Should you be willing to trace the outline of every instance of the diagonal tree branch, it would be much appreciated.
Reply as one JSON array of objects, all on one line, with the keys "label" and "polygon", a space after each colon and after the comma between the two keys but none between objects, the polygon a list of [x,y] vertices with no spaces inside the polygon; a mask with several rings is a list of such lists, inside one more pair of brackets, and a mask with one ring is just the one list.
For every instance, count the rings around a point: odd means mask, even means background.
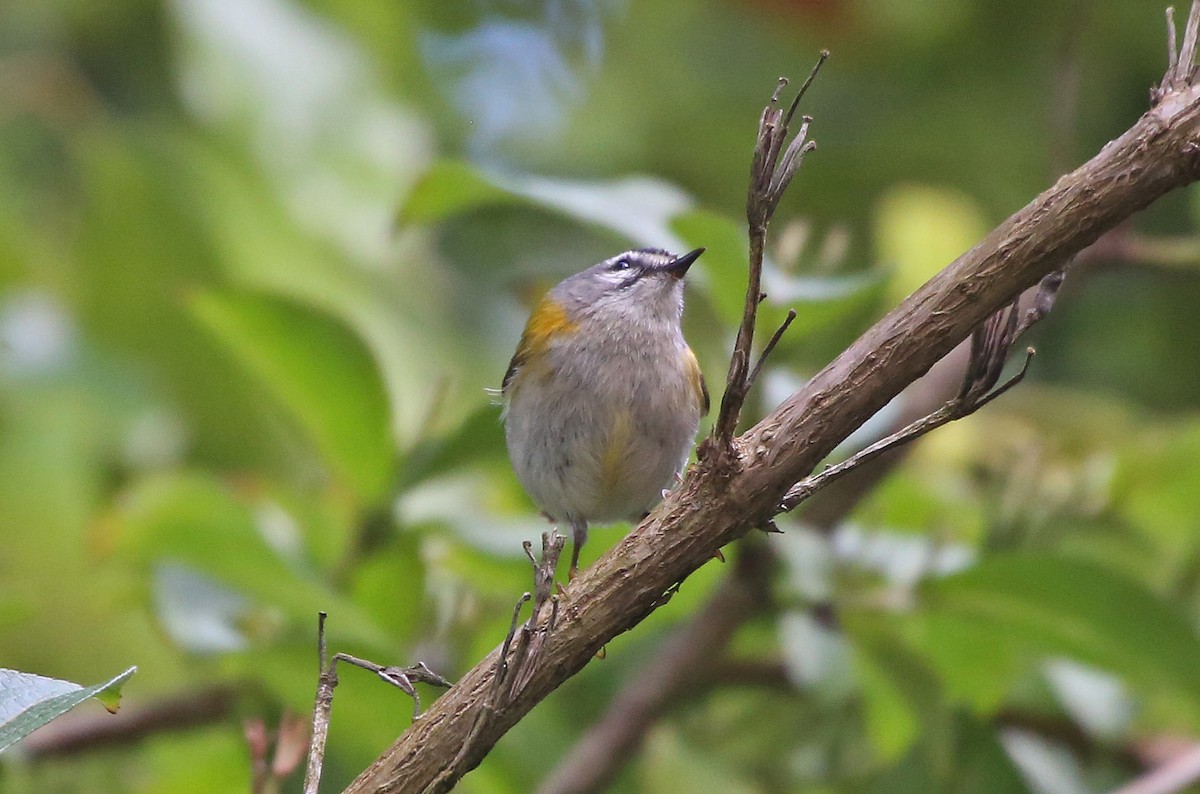
[{"label": "diagonal tree branch", "polygon": [[[499,648],[466,674],[348,788],[349,792],[442,791],[480,762],[497,740],[550,692],[585,666],[608,640],[638,624],[663,601],[663,594],[711,559],[716,550],[770,520],[787,490],[810,472],[843,439],[980,325],[987,317],[1125,219],[1167,193],[1200,178],[1200,87],[1191,83],[1195,38],[1186,36],[1180,61],[1155,92],[1153,108],[1088,162],[1062,178],[909,297],[756,426],[734,441],[728,453],[706,457],[644,522],[568,586],[561,598],[558,623],[527,672],[528,684],[493,714],[451,775],[445,766],[455,758],[486,699]],[[1191,18],[1200,19],[1200,7],[1193,6]]]},{"label": "diagonal tree branch", "polygon": [[[581,736],[539,788],[539,794],[577,794],[600,791],[620,770],[633,761],[646,734],[685,692],[695,692],[696,681],[713,676],[715,661],[723,656],[730,639],[742,624],[772,607],[765,571],[772,551],[764,541],[751,545],[743,543],[738,563],[707,602],[681,627],[667,638],[634,678],[617,693],[602,717]],[[912,447],[902,446],[890,449],[821,490],[801,507],[801,520],[809,528],[829,535]],[[958,393],[971,344],[963,342],[904,393],[904,401],[891,425],[893,433],[931,412]],[[749,564],[742,558],[748,554],[760,558]]]}]

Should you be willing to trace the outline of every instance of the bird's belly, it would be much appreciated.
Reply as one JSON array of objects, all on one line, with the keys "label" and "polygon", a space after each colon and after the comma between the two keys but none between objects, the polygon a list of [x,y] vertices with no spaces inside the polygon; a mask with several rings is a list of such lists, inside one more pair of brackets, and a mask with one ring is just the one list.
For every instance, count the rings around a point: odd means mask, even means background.
[{"label": "bird's belly", "polygon": [[515,394],[506,419],[509,452],[519,480],[542,509],[556,520],[581,519],[591,522],[636,520],[660,499],[662,490],[670,485],[686,459],[698,425],[700,411],[669,411],[666,406],[687,405],[671,392],[674,384],[660,380],[655,389],[656,400],[636,402],[627,393],[609,400],[595,393],[587,400],[547,398],[545,394]]}]

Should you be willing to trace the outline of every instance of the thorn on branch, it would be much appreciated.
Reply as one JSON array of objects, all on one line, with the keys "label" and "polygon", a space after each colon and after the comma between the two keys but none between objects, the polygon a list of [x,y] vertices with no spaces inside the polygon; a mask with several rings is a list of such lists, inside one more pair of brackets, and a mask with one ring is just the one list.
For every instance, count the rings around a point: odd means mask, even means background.
[{"label": "thorn on branch", "polygon": [[754,386],[768,357],[777,345],[790,325],[798,316],[794,309],[789,309],[787,315],[764,348],[747,378],[747,393]]},{"label": "thorn on branch", "polygon": [[784,534],[783,530],[778,527],[774,520],[766,520],[759,528],[764,534]]}]

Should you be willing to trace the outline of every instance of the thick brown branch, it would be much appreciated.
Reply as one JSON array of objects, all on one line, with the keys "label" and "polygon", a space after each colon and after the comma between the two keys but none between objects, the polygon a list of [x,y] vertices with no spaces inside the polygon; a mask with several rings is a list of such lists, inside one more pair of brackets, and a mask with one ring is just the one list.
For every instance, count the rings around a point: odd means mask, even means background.
[{"label": "thick brown branch", "polygon": [[[978,326],[986,317],[1136,211],[1200,176],[1200,88],[1190,86],[1165,95],[1132,128],[1077,170],[1065,176],[912,295],[772,413],[735,442],[732,454],[701,462],[645,521],[570,585],[562,597],[558,621],[520,694],[492,717],[474,741],[462,769],[476,765],[498,739],[540,700],[585,666],[608,640],[639,623],[660,602],[662,594],[711,559],[715,550],[769,520],[787,489],[809,473],[837,444]],[[422,791],[441,776],[447,760],[455,757],[486,694],[499,650],[472,669],[349,787],[350,792]],[[440,778],[439,788],[452,785],[456,776]]]}]

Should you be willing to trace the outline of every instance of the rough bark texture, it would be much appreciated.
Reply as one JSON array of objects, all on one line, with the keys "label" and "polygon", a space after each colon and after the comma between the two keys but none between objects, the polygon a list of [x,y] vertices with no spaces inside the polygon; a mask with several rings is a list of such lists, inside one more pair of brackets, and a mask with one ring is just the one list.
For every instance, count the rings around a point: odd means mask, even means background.
[{"label": "rough bark texture", "polygon": [[662,602],[662,594],[713,557],[714,551],[771,518],[787,488],[806,475],[853,430],[968,335],[986,317],[1136,211],[1200,176],[1200,89],[1190,86],[1167,94],[1127,132],[1083,166],[1064,177],[913,294],[771,414],[724,450],[706,442],[701,460],[684,481],[641,525],[569,586],[561,601],[557,624],[529,673],[529,682],[515,699],[496,708],[461,755],[497,663],[497,650],[471,670],[346,790],[353,793],[444,791],[481,760],[498,739],[538,702],[587,664],[607,641],[637,624]]}]

